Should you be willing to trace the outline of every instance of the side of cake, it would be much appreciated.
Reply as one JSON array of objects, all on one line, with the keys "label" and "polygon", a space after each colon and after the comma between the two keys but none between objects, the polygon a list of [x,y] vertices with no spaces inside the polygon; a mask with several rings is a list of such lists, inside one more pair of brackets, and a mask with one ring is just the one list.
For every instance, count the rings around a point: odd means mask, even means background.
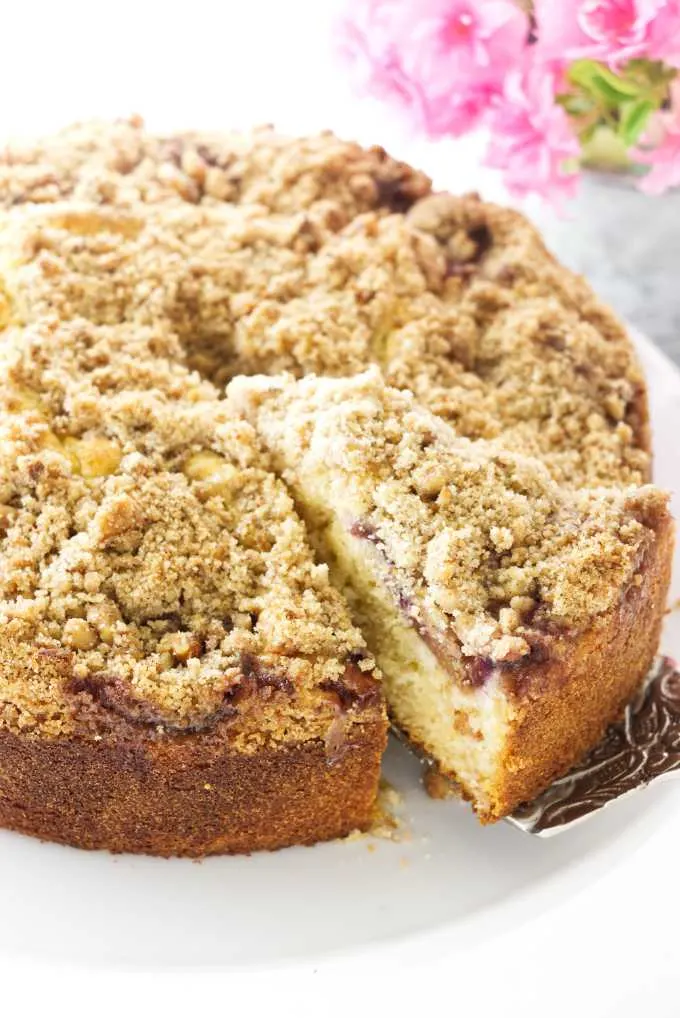
[{"label": "side of cake", "polygon": [[5,827],[83,847],[181,856],[272,848],[340,836],[370,823],[386,735],[384,705],[373,662],[323,564],[316,563],[291,500],[250,427],[179,361],[168,372],[159,336],[81,322],[46,322],[5,330],[0,385],[0,483],[2,494],[2,579],[0,583],[0,823]]},{"label": "side of cake", "polygon": [[390,714],[398,729],[464,791],[483,820],[496,820],[536,794],[595,743],[632,694],[654,658],[667,588],[672,527],[664,494],[651,487],[568,491],[555,483],[541,461],[512,453],[494,442],[467,441],[405,393],[387,387],[378,370],[348,380],[244,378],[233,380],[227,393],[251,419],[272,452],[274,462],[293,491],[336,584],[346,591],[383,673]]}]

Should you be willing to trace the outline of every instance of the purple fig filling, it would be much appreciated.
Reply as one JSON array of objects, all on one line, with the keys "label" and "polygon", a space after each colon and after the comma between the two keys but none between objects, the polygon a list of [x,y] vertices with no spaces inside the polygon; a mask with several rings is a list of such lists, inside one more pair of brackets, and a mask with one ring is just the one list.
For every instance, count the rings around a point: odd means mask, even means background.
[{"label": "purple fig filling", "polygon": [[[425,623],[417,612],[414,601],[404,590],[393,583],[393,589],[401,614],[410,625],[414,627],[425,644],[435,657],[441,667],[459,681],[459,675],[454,675],[451,665],[452,661],[461,661],[465,672],[463,683],[468,685],[481,686],[486,682],[493,672],[495,665],[490,659],[482,657],[467,657],[461,655],[459,640],[449,627],[444,633]],[[393,578],[396,572],[394,564],[386,553],[384,543],[371,523],[366,520],[357,520],[350,527],[351,535],[366,541],[373,545]]]},{"label": "purple fig filling", "polygon": [[464,670],[463,684],[482,688],[496,670],[511,671],[521,665],[540,663],[549,657],[548,639],[559,627],[547,620],[541,625],[542,611],[540,607],[533,610],[531,631],[521,633],[530,645],[530,652],[518,661],[496,661],[485,655],[462,655],[458,638],[450,627],[443,631],[427,624],[417,611],[413,599],[394,580],[396,568],[386,552],[384,542],[369,520],[357,520],[350,527],[351,536],[370,542],[382,560],[392,580],[390,586],[402,615],[416,630],[441,667],[460,683],[459,674],[454,674],[451,662],[460,662]]},{"label": "purple fig filling", "polygon": [[73,678],[68,686],[74,695],[88,697],[99,706],[133,725],[150,726],[160,725],[169,730],[193,733],[205,731],[215,726],[218,722],[233,718],[238,714],[238,704],[253,694],[268,700],[276,691],[292,698],[295,694],[294,686],[288,677],[268,669],[253,654],[243,653],[240,659],[240,678],[225,691],[221,703],[211,712],[191,718],[181,724],[169,717],[147,700],[137,697],[119,677],[105,674],[94,674],[82,679]]}]

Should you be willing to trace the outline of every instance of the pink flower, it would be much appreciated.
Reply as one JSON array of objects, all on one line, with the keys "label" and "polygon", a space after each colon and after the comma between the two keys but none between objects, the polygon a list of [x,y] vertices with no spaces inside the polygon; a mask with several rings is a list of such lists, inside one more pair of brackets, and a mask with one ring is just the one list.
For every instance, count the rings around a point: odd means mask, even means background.
[{"label": "pink flower", "polygon": [[546,58],[571,60],[586,58],[619,64],[630,59],[643,57],[662,60],[680,67],[680,0],[535,0],[534,6],[538,30],[538,49]]},{"label": "pink flower", "polygon": [[336,44],[340,55],[350,64],[355,82],[359,90],[407,108],[419,107],[422,98],[419,85],[408,76],[402,64],[402,57],[395,43],[393,29],[395,21],[400,15],[400,0],[387,0],[362,2],[355,0],[352,10],[339,22]]},{"label": "pink flower", "polygon": [[646,142],[651,147],[634,150],[631,154],[637,161],[651,168],[641,179],[638,186],[644,192],[651,195],[658,195],[670,188],[680,186],[680,80],[676,79],[671,88],[670,111],[657,113],[643,138],[643,146]]},{"label": "pink flower", "polygon": [[580,148],[565,111],[555,103],[556,74],[545,65],[535,64],[522,71],[513,72],[508,77],[503,101],[497,107],[491,119],[491,139],[486,159],[487,165],[503,171],[505,184],[514,196],[521,198],[533,192],[559,204],[562,198],[574,196],[579,173],[576,163]]},{"label": "pink flower", "polygon": [[415,126],[434,136],[443,134],[458,135],[474,127],[487,112],[494,98],[501,93],[504,76],[521,58],[527,42],[528,18],[512,0],[422,0],[418,3],[393,0],[355,0],[340,27],[342,52],[350,59],[362,88],[406,106]]},{"label": "pink flower", "polygon": [[672,187],[680,186],[680,127],[675,130],[667,132],[662,142],[654,149],[648,152],[635,152],[638,161],[650,166],[650,170],[640,181],[639,186],[641,190],[651,195],[657,195]]}]

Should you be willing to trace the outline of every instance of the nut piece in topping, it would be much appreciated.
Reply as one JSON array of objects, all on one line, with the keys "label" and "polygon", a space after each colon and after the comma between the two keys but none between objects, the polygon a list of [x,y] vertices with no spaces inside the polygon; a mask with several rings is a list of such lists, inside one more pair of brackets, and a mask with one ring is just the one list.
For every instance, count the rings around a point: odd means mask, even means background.
[{"label": "nut piece in topping", "polygon": [[189,479],[201,481],[210,477],[216,473],[226,462],[224,458],[212,452],[206,451],[202,451],[191,456],[184,465],[184,473]]},{"label": "nut piece in topping", "polygon": [[204,451],[195,454],[188,459],[184,466],[184,473],[191,480],[201,482],[209,494],[215,494],[224,495],[229,493],[234,480],[238,474],[237,469],[222,457],[210,451]]},{"label": "nut piece in topping", "polygon": [[63,633],[63,641],[66,645],[71,647],[76,650],[91,650],[97,645],[98,641],[97,635],[95,631],[85,620],[78,618],[71,618],[65,623]]},{"label": "nut piece in topping", "polygon": [[[100,640],[109,645],[113,644],[115,633],[115,627],[121,620],[120,610],[113,604],[96,604],[89,607],[87,613],[88,622],[98,630]],[[86,574],[85,579],[87,582],[87,577],[91,574]]]},{"label": "nut piece in topping", "polygon": [[5,534],[11,526],[17,514],[17,510],[10,506],[4,505],[0,505],[0,534]]},{"label": "nut piece in topping", "polygon": [[178,661],[184,663],[190,659],[200,657],[203,648],[201,640],[195,635],[190,633],[183,632],[168,634],[159,641],[159,650],[171,653],[173,661]]},{"label": "nut piece in topping", "polygon": [[62,440],[63,448],[72,461],[74,471],[86,478],[92,478],[108,476],[116,472],[122,457],[121,449],[114,441],[100,437],[94,437],[79,439],[71,437],[67,437]]}]

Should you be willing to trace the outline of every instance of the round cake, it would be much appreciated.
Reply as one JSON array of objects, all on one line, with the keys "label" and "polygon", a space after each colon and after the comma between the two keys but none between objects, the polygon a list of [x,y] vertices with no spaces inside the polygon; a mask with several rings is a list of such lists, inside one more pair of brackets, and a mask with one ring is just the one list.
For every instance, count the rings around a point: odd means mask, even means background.
[{"label": "round cake", "polygon": [[625,331],[583,282],[555,263],[525,218],[468,196],[433,194],[427,177],[374,148],[367,150],[329,135],[287,140],[268,128],[242,134],[154,137],[135,121],[76,126],[49,140],[5,149],[0,166],[0,283],[1,575],[0,586],[0,826],[79,846],[167,855],[249,851],[334,838],[371,823],[389,712],[394,725],[471,799],[482,820],[496,820],[542,789],[591,747],[634,692],[656,652],[669,574],[672,533],[665,495],[650,485],[650,445],[644,381]]}]

